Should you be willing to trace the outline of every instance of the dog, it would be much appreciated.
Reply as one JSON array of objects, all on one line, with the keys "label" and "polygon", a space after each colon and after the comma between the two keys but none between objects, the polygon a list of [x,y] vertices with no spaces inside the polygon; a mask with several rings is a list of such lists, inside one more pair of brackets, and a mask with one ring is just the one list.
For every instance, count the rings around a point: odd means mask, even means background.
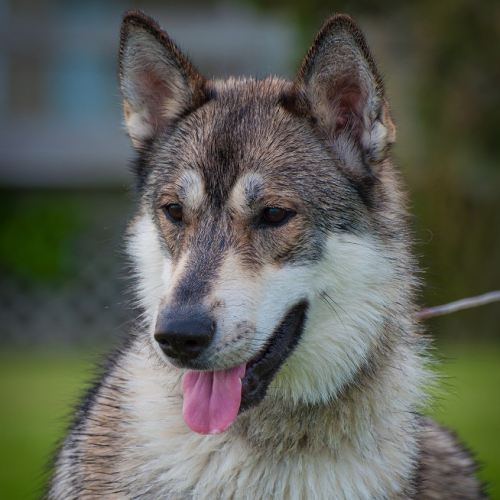
[{"label": "dog", "polygon": [[154,20],[139,11],[130,11],[123,18],[120,51],[120,75],[127,132],[138,155],[134,164],[139,206],[126,234],[143,321],[107,362],[95,386],[88,392],[58,453],[47,492],[47,499],[368,499],[486,499],[475,474],[475,463],[447,430],[421,415],[430,376],[426,354],[427,342],[415,317],[419,287],[404,189],[390,154],[395,132],[382,81],[361,31],[348,15],[336,15],[323,24],[293,81],[278,78],[211,80],[203,77]]}]

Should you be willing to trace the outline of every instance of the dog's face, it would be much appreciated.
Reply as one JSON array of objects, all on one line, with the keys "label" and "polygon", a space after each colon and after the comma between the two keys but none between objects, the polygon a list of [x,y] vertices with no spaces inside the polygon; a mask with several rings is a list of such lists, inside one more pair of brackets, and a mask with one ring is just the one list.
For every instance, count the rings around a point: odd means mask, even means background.
[{"label": "dog's face", "polygon": [[240,411],[256,405],[265,397],[271,384],[275,393],[310,402],[332,398],[361,366],[379,337],[395,274],[394,266],[382,251],[392,237],[379,218],[391,202],[383,178],[387,152],[395,136],[379,77],[359,30],[347,16],[334,17],[321,29],[294,83],[277,79],[212,81],[203,79],[152,19],[133,11],[124,18],[121,47],[121,78],[128,132],[138,152],[137,173],[143,203],[130,231],[130,252],[137,265],[140,297],[150,325],[151,341],[162,358],[186,372],[184,379],[184,418],[196,432],[215,433],[226,429]]}]

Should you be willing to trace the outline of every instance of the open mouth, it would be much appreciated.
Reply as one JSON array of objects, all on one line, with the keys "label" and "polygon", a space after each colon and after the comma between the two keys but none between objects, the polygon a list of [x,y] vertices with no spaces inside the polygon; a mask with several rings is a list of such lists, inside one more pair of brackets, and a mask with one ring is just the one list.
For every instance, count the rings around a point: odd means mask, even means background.
[{"label": "open mouth", "polygon": [[245,375],[242,381],[242,397],[239,412],[240,413],[249,408],[258,404],[265,396],[270,383],[277,372],[289,356],[297,344],[301,336],[306,316],[306,312],[308,305],[307,301],[302,301],[290,309],[267,343],[264,349],[254,358],[247,363]]},{"label": "open mouth", "polygon": [[238,414],[258,404],[265,396],[271,382],[278,371],[297,345],[303,331],[308,305],[308,301],[301,301],[289,310],[264,347],[256,356],[249,361],[229,369],[210,371],[199,371],[189,370],[185,375],[183,381],[183,414],[186,424],[194,431],[203,434],[218,434],[225,431],[232,423]]}]

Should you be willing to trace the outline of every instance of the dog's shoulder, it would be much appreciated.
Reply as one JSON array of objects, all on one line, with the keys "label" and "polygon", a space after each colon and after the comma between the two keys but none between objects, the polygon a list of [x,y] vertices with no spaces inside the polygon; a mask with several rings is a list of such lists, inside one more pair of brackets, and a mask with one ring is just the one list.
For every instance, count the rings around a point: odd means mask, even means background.
[{"label": "dog's shoulder", "polygon": [[439,425],[430,419],[426,418],[421,420],[420,441],[420,458],[416,481],[417,491],[416,500],[450,498],[468,500],[487,499],[480,483],[476,478],[477,466],[467,449],[462,446],[453,432]]}]

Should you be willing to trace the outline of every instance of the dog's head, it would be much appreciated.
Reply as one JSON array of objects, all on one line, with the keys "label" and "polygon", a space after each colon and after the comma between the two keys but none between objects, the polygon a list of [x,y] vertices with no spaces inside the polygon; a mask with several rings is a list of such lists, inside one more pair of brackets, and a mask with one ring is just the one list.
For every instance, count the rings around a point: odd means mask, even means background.
[{"label": "dog's head", "polygon": [[334,398],[367,360],[382,336],[395,302],[406,300],[397,273],[406,251],[401,241],[406,230],[392,168],[387,157],[395,135],[380,78],[360,30],[348,16],[338,15],[326,22],[311,47],[294,83],[275,78],[211,80],[202,77],[153,19],[135,11],[125,15],[121,32],[120,71],[127,131],[138,154],[136,169],[142,206],[130,229],[130,252],[136,264],[140,299],[149,322],[151,339],[158,354],[186,373],[184,380],[184,417],[192,429],[204,433],[222,432],[239,413],[273,394],[313,402]]}]

